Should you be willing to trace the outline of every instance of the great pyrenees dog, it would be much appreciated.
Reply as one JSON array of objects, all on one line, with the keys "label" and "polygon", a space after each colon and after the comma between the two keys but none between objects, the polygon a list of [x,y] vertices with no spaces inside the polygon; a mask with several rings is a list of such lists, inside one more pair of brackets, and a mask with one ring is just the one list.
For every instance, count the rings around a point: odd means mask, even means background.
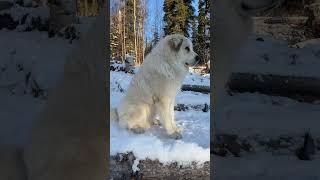
[{"label": "great pyrenees dog", "polygon": [[129,129],[136,133],[144,133],[146,129],[150,128],[154,120],[156,115],[159,115],[160,121],[170,138],[178,139],[182,138],[181,133],[176,124],[174,117],[174,110],[175,98],[181,87],[183,81],[188,71],[189,67],[197,64],[201,58],[194,52],[192,42],[187,38],[182,35],[176,34],[167,36],[158,42],[158,43],[147,56],[132,80],[125,95],[117,108],[111,109],[110,114],[111,120],[118,120],[121,127]]}]

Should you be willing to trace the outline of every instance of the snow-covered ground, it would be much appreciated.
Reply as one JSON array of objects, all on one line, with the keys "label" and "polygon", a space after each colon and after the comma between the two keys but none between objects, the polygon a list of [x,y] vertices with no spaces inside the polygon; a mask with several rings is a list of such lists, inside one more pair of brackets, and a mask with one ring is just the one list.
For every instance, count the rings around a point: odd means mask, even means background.
[{"label": "snow-covered ground", "polygon": [[[39,87],[45,90],[51,89],[55,84],[63,69],[63,64],[67,53],[71,47],[65,40],[54,38],[48,40],[47,33],[41,32],[19,32],[2,30],[0,33],[0,65],[1,69],[0,74],[0,94],[1,98],[0,109],[0,123],[9,126],[0,126],[0,141],[8,143],[22,143],[26,137],[26,132],[30,127],[30,125],[39,110],[42,106],[43,100],[32,98],[30,86],[25,83],[25,79],[29,73],[32,78],[38,83]],[[13,139],[8,137],[15,137]]]},{"label": "snow-covered ground", "polygon": [[[320,126],[320,107],[318,103],[313,104],[300,102],[284,97],[279,97],[263,95],[258,93],[234,93],[233,96],[226,96],[223,120],[216,122],[218,133],[236,134],[240,138],[245,139],[252,143],[254,151],[250,153],[242,153],[240,158],[231,156],[223,157],[212,155],[213,163],[216,164],[214,171],[216,179],[237,179],[244,180],[291,179],[302,179],[311,180],[320,179],[320,173],[318,170],[320,162],[319,150]],[[320,65],[320,43],[308,45],[301,49],[291,48],[284,41],[277,41],[269,37],[259,35],[250,37],[248,42],[243,48],[239,56],[239,60],[234,68],[234,72],[256,73],[280,75],[305,77],[320,77],[319,71]],[[315,141],[317,150],[313,161],[308,161],[299,160],[295,154],[295,150],[303,145],[303,136],[306,131],[310,131]],[[294,146],[289,148],[280,148],[274,152],[259,144],[257,139],[269,140],[281,137],[283,136],[288,138],[297,139],[289,146]],[[256,37],[263,37],[264,41],[257,41]]]},{"label": "snow-covered ground", "polygon": [[[227,96],[226,100],[225,115],[225,120],[222,122],[217,122],[218,128],[224,131],[231,132],[236,132],[243,135],[257,133],[264,134],[270,136],[276,136],[280,134],[291,133],[300,133],[309,130],[314,134],[320,135],[320,122],[318,119],[320,116],[320,108],[319,103],[312,104],[299,102],[288,98],[263,95],[258,93],[237,93],[232,96]],[[255,35],[250,37],[246,45],[241,49],[238,61],[234,68],[233,72],[243,72],[281,75],[305,77],[320,77],[320,42],[308,45],[303,48],[289,48],[287,43],[283,41],[274,40],[270,37],[261,35]],[[263,41],[257,41],[257,37],[265,39]]]},{"label": "snow-covered ground", "polygon": [[[55,85],[62,73],[64,64],[67,56],[74,44],[70,44],[69,41],[58,37],[52,38],[48,38],[47,32],[32,31],[30,32],[21,32],[18,30],[11,31],[3,29],[0,32],[0,118],[0,124],[4,124],[7,126],[0,126],[0,143],[10,143],[21,144],[25,141],[27,132],[30,128],[33,121],[37,115],[45,101],[42,97],[34,98],[32,94],[34,86],[35,81],[39,88],[48,93]],[[80,32],[85,32],[92,22],[92,18],[81,18],[81,24],[78,25]]]},{"label": "snow-covered ground", "polygon": [[320,115],[320,106],[316,104],[303,103],[284,97],[269,96],[256,93],[237,93],[232,96],[227,96],[226,99],[227,103],[224,109],[225,117],[224,121],[218,121],[217,124],[219,130],[231,133],[235,132],[240,135],[256,134],[257,133],[272,137],[273,136],[278,136],[282,134],[293,134],[302,133],[305,131],[310,130],[315,135],[320,135],[320,123],[319,119]]},{"label": "snow-covered ground", "polygon": [[297,159],[293,156],[272,156],[267,153],[261,153],[259,154],[249,155],[244,157],[238,158],[233,157],[223,158],[217,156],[213,157],[216,164],[216,172],[215,179],[234,180],[232,179],[243,180],[307,180],[320,180],[319,170],[318,170],[320,162],[319,158],[315,160],[311,161],[302,161]]},{"label": "snow-covered ground", "polygon": [[[236,56],[239,58],[237,63],[234,68],[234,72],[246,72],[267,74],[284,75],[302,76],[313,77],[320,77],[320,73],[319,69],[320,65],[320,39],[314,42],[307,45],[303,48],[290,48],[285,41],[275,40],[268,36],[258,35],[252,35],[249,39],[247,44],[243,48],[239,56]],[[261,38],[265,41],[257,41],[256,38]]]},{"label": "snow-covered ground", "polygon": [[[110,138],[110,151],[111,155],[132,151],[137,158],[136,162],[146,158],[154,160],[158,159],[160,162],[165,163],[178,162],[179,164],[188,165],[194,161],[199,163],[199,165],[206,161],[210,161],[210,151],[209,147],[210,141],[210,111],[206,112],[199,110],[188,110],[186,111],[175,111],[175,117],[177,124],[182,130],[182,135],[184,137],[180,140],[173,140],[166,137],[164,130],[160,127],[153,127],[144,134],[135,134],[119,127],[117,123],[111,121]],[[127,88],[133,75],[122,72],[118,72],[110,71],[110,104],[112,107],[116,107]],[[210,105],[210,95],[194,92],[184,91],[179,93],[176,99],[176,104],[195,105],[202,105],[206,104]],[[205,85],[209,86],[209,77],[191,73],[185,79],[184,84],[190,84]]]}]

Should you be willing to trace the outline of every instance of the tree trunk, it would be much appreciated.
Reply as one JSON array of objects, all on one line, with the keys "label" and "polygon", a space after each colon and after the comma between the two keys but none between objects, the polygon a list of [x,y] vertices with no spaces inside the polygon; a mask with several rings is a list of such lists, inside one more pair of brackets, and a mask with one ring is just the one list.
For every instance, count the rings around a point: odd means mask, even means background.
[{"label": "tree trunk", "polygon": [[126,33],[125,35],[126,31],[126,23],[125,19],[126,13],[126,3],[124,6],[123,21],[123,53],[124,53],[122,57],[123,57],[122,59],[123,63],[125,61],[126,51],[126,42],[125,37]]},{"label": "tree trunk", "polygon": [[182,85],[182,86],[181,90],[184,91],[191,91],[205,93],[210,93],[211,91],[209,86],[193,85]]},{"label": "tree trunk", "polygon": [[88,16],[88,0],[84,0],[85,16]]},{"label": "tree trunk", "polygon": [[320,78],[310,77],[304,77],[288,76],[265,74],[238,73],[233,73],[230,80],[228,84],[230,90],[236,92],[257,92],[269,95],[289,97],[295,99],[304,100],[306,101],[311,100],[320,99]]},{"label": "tree trunk", "polygon": [[[142,55],[141,53],[142,57],[142,63],[144,60],[144,54],[145,50],[144,41],[145,43],[144,38],[144,32],[145,34],[144,29],[144,24],[143,22],[142,24]],[[144,22],[144,18],[143,21]]]},{"label": "tree trunk", "polygon": [[140,64],[139,60],[137,56],[137,38],[136,23],[136,0],[133,0],[133,5],[134,5],[133,9],[134,13],[133,12],[134,16],[134,25],[133,23],[134,27],[134,44],[135,54],[135,58],[138,64]]},{"label": "tree trunk", "polygon": [[[119,18],[118,16],[119,21],[118,25],[119,33],[119,41],[121,41],[122,41],[123,37],[123,32],[122,34],[123,30],[122,17],[122,13],[120,9],[119,11]],[[123,43],[121,42],[121,54],[119,54],[119,56],[118,61],[121,57],[122,64],[124,62],[123,59],[123,53],[124,55],[123,51],[124,53]]]},{"label": "tree trunk", "polygon": [[97,0],[93,0],[93,7],[94,15],[98,15],[98,10],[99,8],[97,4]]}]

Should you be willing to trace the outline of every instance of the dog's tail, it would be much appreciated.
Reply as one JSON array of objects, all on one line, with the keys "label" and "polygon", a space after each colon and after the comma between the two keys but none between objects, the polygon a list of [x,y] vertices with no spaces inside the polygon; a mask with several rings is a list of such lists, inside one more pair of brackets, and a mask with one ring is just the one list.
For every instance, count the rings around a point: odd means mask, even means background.
[{"label": "dog's tail", "polygon": [[116,108],[110,108],[110,121],[119,121],[119,119],[118,112]]}]

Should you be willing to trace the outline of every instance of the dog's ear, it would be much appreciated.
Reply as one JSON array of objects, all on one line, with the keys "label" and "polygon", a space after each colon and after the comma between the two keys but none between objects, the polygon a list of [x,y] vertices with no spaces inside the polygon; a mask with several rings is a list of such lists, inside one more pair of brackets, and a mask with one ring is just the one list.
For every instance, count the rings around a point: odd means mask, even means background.
[{"label": "dog's ear", "polygon": [[173,51],[178,52],[180,50],[183,40],[183,39],[176,37],[172,37],[172,38],[168,40],[169,46]]}]

